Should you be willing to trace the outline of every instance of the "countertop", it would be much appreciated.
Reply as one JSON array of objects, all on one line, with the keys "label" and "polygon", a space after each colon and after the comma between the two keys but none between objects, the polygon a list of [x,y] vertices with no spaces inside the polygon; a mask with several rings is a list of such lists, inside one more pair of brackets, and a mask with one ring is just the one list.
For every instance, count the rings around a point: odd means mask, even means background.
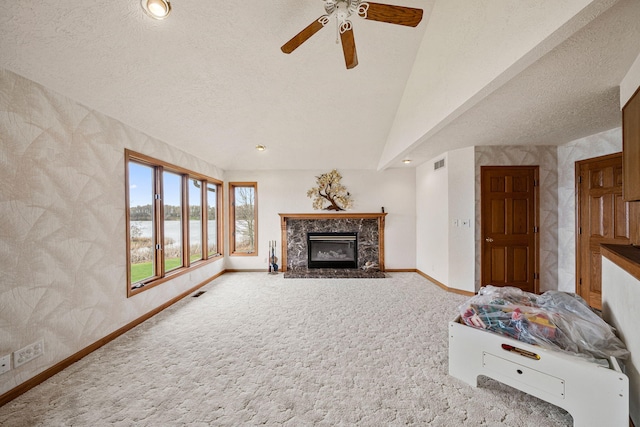
[{"label": "countertop", "polygon": [[640,280],[640,246],[626,245],[602,244],[601,247],[601,254],[608,259],[613,262],[636,278],[638,280]]}]

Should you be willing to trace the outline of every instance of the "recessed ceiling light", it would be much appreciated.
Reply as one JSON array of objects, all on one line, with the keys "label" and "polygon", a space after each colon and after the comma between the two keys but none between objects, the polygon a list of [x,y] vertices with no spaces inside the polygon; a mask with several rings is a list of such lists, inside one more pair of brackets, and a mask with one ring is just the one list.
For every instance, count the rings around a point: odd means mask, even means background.
[{"label": "recessed ceiling light", "polygon": [[141,4],[144,11],[152,18],[160,20],[164,19],[168,16],[171,11],[171,6],[168,0],[141,0]]},{"label": "recessed ceiling light", "polygon": [[261,145],[256,145],[256,149],[259,151],[263,151],[267,148],[265,147],[267,146],[259,144]]},{"label": "recessed ceiling light", "polygon": [[406,164],[410,164],[411,162],[411,160],[410,159],[407,159],[403,160],[403,163]]}]

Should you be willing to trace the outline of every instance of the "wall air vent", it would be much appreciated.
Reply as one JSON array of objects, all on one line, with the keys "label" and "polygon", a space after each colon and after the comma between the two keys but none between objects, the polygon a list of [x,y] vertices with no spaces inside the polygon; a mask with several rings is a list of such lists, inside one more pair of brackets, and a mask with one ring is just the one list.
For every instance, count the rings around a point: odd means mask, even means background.
[{"label": "wall air vent", "polygon": [[443,168],[445,165],[445,160],[444,158],[439,160],[435,162],[434,163],[434,170],[437,170]]}]

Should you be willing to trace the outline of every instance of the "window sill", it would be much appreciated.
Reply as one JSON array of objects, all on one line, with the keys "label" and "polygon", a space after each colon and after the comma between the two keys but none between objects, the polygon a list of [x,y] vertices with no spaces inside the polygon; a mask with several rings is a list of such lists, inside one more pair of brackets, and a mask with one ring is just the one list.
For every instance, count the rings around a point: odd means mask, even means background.
[{"label": "window sill", "polygon": [[169,281],[188,273],[192,272],[203,266],[207,265],[219,260],[223,259],[223,254],[219,254],[214,257],[204,260],[199,260],[195,262],[189,267],[176,269],[166,274],[165,277],[159,278],[143,284],[141,287],[139,283],[135,287],[129,287],[127,295],[128,298],[161,284]]}]

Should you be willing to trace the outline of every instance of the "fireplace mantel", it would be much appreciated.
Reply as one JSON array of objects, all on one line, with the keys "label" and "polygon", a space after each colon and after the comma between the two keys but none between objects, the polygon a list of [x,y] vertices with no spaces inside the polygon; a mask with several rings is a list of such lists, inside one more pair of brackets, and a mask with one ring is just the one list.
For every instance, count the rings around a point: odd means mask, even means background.
[{"label": "fireplace mantel", "polygon": [[281,221],[281,267],[282,271],[286,271],[288,266],[287,257],[288,242],[287,231],[287,222],[290,220],[322,220],[345,219],[351,219],[355,220],[370,219],[377,221],[378,231],[378,263],[380,271],[384,271],[384,230],[386,213],[348,213],[344,212],[342,213],[280,213]]}]

